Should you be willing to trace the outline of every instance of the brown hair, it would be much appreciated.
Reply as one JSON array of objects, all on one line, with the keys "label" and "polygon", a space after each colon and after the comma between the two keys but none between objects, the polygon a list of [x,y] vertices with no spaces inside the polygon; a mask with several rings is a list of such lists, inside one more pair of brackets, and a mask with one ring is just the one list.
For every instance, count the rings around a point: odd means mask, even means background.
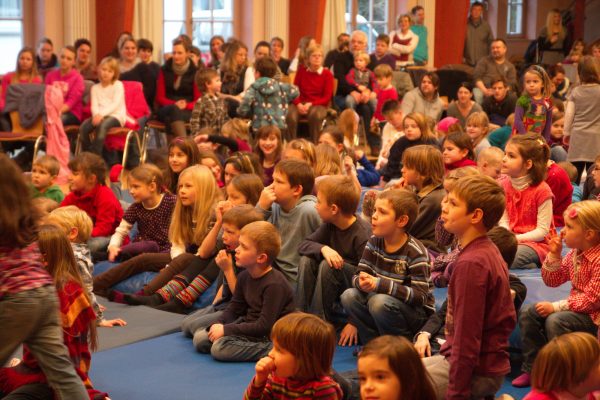
[{"label": "brown hair", "polygon": [[69,161],[68,166],[70,170],[81,172],[87,177],[95,176],[97,180],[97,184],[105,185],[107,173],[107,168],[103,159],[99,156],[93,153],[87,152],[82,152]]},{"label": "brown hair", "polygon": [[442,153],[436,147],[429,145],[419,145],[408,148],[403,152],[402,161],[404,167],[414,170],[426,178],[423,183],[424,187],[430,186],[434,187],[440,185],[443,181],[445,170]]},{"label": "brown hair", "polygon": [[47,170],[51,176],[57,176],[60,171],[60,165],[57,158],[55,156],[46,154],[37,158],[33,163],[33,166],[39,166]]},{"label": "brown hair", "polygon": [[277,140],[277,146],[275,151],[277,160],[281,157],[283,147],[281,131],[277,126],[273,125],[267,125],[259,128],[256,132],[254,148],[253,149],[254,153],[258,155],[261,163],[261,165],[264,160],[264,154],[259,145],[259,139],[266,139],[272,135],[276,136]]},{"label": "brown hair", "polygon": [[385,78],[392,77],[393,75],[393,71],[391,67],[387,64],[381,64],[377,66],[376,66],[373,71],[376,78]]},{"label": "brown hair", "polygon": [[230,184],[245,197],[246,197],[248,204],[255,205],[257,204],[261,194],[264,187],[263,181],[258,175],[250,173],[245,173],[234,177],[231,181]]},{"label": "brown hair", "polygon": [[287,159],[279,162],[275,167],[275,171],[286,176],[291,187],[298,186],[302,186],[302,196],[311,194],[314,186],[315,175],[313,170],[306,161],[291,159]]},{"label": "brown hair", "polygon": [[473,144],[470,137],[465,133],[461,129],[460,131],[456,131],[449,133],[444,140],[444,144],[447,141],[452,143],[461,150],[469,150],[466,157],[472,161],[474,158]]},{"label": "brown hair", "polygon": [[[389,46],[390,44],[390,38],[388,34],[382,33],[383,34],[379,34],[376,38],[376,42],[384,42],[385,44]],[[379,65],[383,65],[385,64],[381,64]],[[386,63],[385,65],[387,65]]]},{"label": "brown hair", "polygon": [[330,145],[324,144],[323,143],[316,146],[316,164],[314,168],[314,172],[315,176],[338,175],[342,173],[342,163],[338,151]]},{"label": "brown hair", "polygon": [[556,164],[565,171],[569,177],[570,181],[572,182],[576,182],[577,178],[577,170],[575,166],[570,162],[566,161],[563,161]]},{"label": "brown hair", "polygon": [[598,65],[598,61],[592,56],[584,56],[579,62],[577,68],[579,77],[582,84],[591,83],[600,83],[600,69]]},{"label": "brown hair", "polygon": [[264,253],[267,255],[269,262],[273,262],[277,257],[281,248],[281,238],[277,228],[269,222],[265,221],[257,221],[248,224],[243,227],[240,234],[245,236],[252,241],[258,253]]},{"label": "brown hair", "polygon": [[203,93],[207,91],[207,86],[214,78],[219,77],[218,72],[214,69],[210,68],[201,68],[196,72],[195,79],[196,84],[199,90]]},{"label": "brown hair", "polygon": [[[189,137],[177,137],[171,141],[168,148],[168,153],[174,147],[178,148],[181,151],[187,156],[187,167],[195,165],[200,162],[199,151],[197,145],[193,139]],[[166,185],[173,194],[177,193],[177,183],[179,175],[172,171],[170,167],[168,167],[165,176]]]},{"label": "brown hair", "polygon": [[312,167],[310,168],[315,168],[317,163],[317,157],[315,145],[311,142],[303,138],[295,139],[287,143],[286,149],[291,149],[300,151],[304,157],[303,159]]},{"label": "brown hair", "polygon": [[264,217],[262,213],[255,208],[254,205],[248,204],[242,204],[234,207],[230,209],[223,214],[222,222],[233,225],[239,229],[241,229],[245,226],[253,222],[259,221],[263,221]]},{"label": "brown hair", "polygon": [[163,174],[161,170],[153,164],[145,163],[140,165],[135,168],[129,173],[129,177],[148,185],[152,183],[156,183],[157,192],[161,194],[165,190]]},{"label": "brown hair", "polygon": [[472,166],[463,167],[454,169],[448,172],[444,178],[445,187],[449,192],[453,189],[456,182],[461,178],[466,176],[470,176],[481,175],[478,169]]},{"label": "brown hair", "polygon": [[360,193],[349,176],[335,175],[324,177],[317,185],[318,192],[323,194],[326,200],[328,205],[337,205],[341,213],[346,216],[352,215],[356,213],[360,199]]},{"label": "brown hair", "polygon": [[259,77],[273,78],[276,74],[278,70],[277,64],[275,62],[271,57],[267,56],[268,57],[263,57],[255,61],[254,65],[255,71],[261,76]]},{"label": "brown hair", "polygon": [[276,345],[289,352],[294,356],[297,369],[294,373],[293,378],[305,381],[317,380],[331,373],[331,366],[336,344],[335,330],[332,325],[311,314],[300,312],[293,312],[279,319],[272,328],[271,338]]},{"label": "brown hair", "polygon": [[588,333],[580,332],[573,332],[558,336],[549,341],[539,352],[534,362],[531,377],[531,387],[537,391],[544,393],[561,390],[568,390],[581,383],[587,378],[592,370],[597,367],[600,357],[600,346],[597,339]]},{"label": "brown hair", "polygon": [[239,118],[233,118],[224,123],[221,129],[221,135],[228,137],[232,137],[243,140],[247,141],[249,137],[249,128],[248,123],[243,120]]},{"label": "brown hair", "polygon": [[467,176],[458,180],[451,192],[458,198],[466,203],[468,214],[478,209],[482,210],[483,214],[482,222],[485,228],[489,230],[498,223],[504,212],[505,208],[505,194],[503,188],[493,179],[487,176],[481,175]]},{"label": "brown hair", "polygon": [[[525,79],[525,75],[528,73],[535,75],[541,80],[542,84],[541,95],[544,97],[550,97],[552,94],[551,85],[552,83],[550,78],[545,70],[542,66],[536,65],[531,65],[525,72],[523,76],[523,80]],[[524,91],[523,95],[527,95],[526,89]]]},{"label": "brown hair", "polygon": [[257,155],[253,153],[243,152],[235,152],[228,158],[227,158],[223,164],[223,174],[227,164],[232,164],[234,168],[238,171],[243,174],[254,174],[262,179],[263,177],[263,169],[259,159]]},{"label": "brown hair", "polygon": [[426,119],[425,115],[416,112],[412,112],[404,116],[402,125],[404,126],[406,119],[410,119],[415,121],[420,130],[421,134],[421,139],[424,141],[434,138],[434,134],[432,132]]},{"label": "brown hair", "polygon": [[23,71],[21,71],[19,64],[19,60],[20,56],[24,53],[29,53],[32,58],[32,65],[28,81],[31,82],[35,78],[39,76],[38,69],[36,61],[36,54],[34,49],[30,47],[23,47],[19,52],[17,56],[16,67],[15,69],[16,73],[12,79],[12,83],[18,83],[23,79],[22,75]]},{"label": "brown hair", "polygon": [[376,338],[367,343],[359,354],[358,359],[370,356],[387,360],[391,370],[398,379],[400,383],[401,397],[404,400],[436,400],[436,394],[430,377],[413,345],[406,338],[399,336],[384,335]]},{"label": "brown hair", "polygon": [[495,244],[499,251],[503,259],[506,263],[509,268],[514,261],[518,247],[518,242],[515,234],[507,229],[499,226],[495,226],[489,230],[487,234],[488,238]]},{"label": "brown hair", "polygon": [[47,223],[59,226],[63,229],[64,233],[68,235],[72,228],[77,228],[78,234],[75,240],[78,243],[86,243],[90,238],[93,227],[93,221],[86,212],[75,206],[71,205],[58,208],[52,211],[46,219]]},{"label": "brown hair", "polygon": [[484,128],[485,130],[483,136],[487,135],[487,131],[489,130],[489,119],[486,113],[482,111],[478,112],[475,112],[469,115],[464,126],[473,125]]},{"label": "brown hair", "polygon": [[352,146],[355,144],[355,138],[357,135],[358,123],[359,125],[358,117],[356,113],[353,109],[349,108],[341,112],[338,119],[337,123],[337,127],[342,131],[344,136]]},{"label": "brown hair", "polygon": [[541,135],[530,133],[531,134],[516,135],[511,138],[508,143],[517,147],[518,151],[524,162],[531,159],[532,165],[531,169],[529,169],[528,174],[532,181],[533,186],[537,185],[544,181],[547,173],[547,165],[550,154],[550,149]]},{"label": "brown hair", "polygon": [[395,220],[404,215],[408,217],[408,221],[404,228],[405,232],[409,230],[418,215],[418,198],[415,193],[407,189],[389,189],[378,194],[377,200],[388,200],[393,208],[395,215]]}]

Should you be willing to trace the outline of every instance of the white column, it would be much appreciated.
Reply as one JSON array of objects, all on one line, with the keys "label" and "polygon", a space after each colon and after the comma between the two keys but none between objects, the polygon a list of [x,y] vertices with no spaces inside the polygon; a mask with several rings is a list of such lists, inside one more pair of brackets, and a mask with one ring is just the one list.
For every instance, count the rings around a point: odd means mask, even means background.
[{"label": "white column", "polygon": [[289,0],[265,0],[265,33],[264,38],[268,41],[275,36],[281,37],[284,41],[286,48],[283,53],[287,55],[287,50],[290,46],[289,39]]},{"label": "white column", "polygon": [[72,0],[64,0],[64,40],[66,44],[72,44],[79,38],[90,38],[91,33],[90,14],[92,5],[90,1]]}]

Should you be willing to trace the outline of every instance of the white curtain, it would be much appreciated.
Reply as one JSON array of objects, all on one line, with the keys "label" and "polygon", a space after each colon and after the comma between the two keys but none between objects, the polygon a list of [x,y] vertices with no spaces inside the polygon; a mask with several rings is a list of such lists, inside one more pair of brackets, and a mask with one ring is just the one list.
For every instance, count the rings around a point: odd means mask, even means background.
[{"label": "white curtain", "polygon": [[95,2],[72,0],[65,0],[63,4],[64,20],[64,43],[72,45],[78,38],[87,38],[94,43],[94,38],[91,36],[92,30],[90,13]]},{"label": "white curtain", "polygon": [[346,30],[345,18],[346,6],[346,0],[326,0],[323,31],[321,43],[325,53],[328,51],[337,47],[337,36]]},{"label": "white curtain", "polygon": [[164,51],[163,46],[163,0],[136,0],[134,7],[133,34],[136,39],[143,38],[149,39],[153,44],[153,60],[161,64]]}]

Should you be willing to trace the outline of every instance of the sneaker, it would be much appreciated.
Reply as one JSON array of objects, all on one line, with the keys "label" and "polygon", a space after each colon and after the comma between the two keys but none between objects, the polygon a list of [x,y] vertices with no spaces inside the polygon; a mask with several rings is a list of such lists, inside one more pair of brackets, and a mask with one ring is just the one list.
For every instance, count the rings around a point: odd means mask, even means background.
[{"label": "sneaker", "polygon": [[529,387],[531,384],[531,376],[529,373],[525,372],[520,375],[512,381],[512,386],[516,387],[521,388]]}]

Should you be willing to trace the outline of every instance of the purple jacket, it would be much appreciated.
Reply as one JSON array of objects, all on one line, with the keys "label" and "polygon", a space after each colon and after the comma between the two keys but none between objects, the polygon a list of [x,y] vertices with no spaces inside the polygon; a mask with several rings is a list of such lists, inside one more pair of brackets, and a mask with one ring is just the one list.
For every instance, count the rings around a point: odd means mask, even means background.
[{"label": "purple jacket", "polygon": [[67,83],[67,90],[64,96],[64,104],[68,105],[71,113],[81,121],[82,117],[83,105],[84,82],[82,76],[75,68],[62,77],[60,73],[60,69],[56,68],[48,72],[45,78],[45,83],[49,85],[56,81],[62,81]]}]

